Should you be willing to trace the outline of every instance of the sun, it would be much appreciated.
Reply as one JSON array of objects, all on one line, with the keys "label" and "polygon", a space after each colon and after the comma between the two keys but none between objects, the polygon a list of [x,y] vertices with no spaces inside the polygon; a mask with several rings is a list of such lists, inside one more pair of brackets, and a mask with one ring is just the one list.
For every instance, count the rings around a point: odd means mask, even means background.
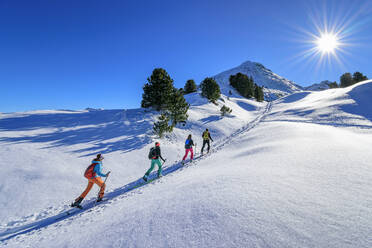
[{"label": "sun", "polygon": [[332,33],[322,33],[316,40],[315,42],[319,51],[324,54],[334,53],[335,51],[339,46],[339,42],[338,36]]}]

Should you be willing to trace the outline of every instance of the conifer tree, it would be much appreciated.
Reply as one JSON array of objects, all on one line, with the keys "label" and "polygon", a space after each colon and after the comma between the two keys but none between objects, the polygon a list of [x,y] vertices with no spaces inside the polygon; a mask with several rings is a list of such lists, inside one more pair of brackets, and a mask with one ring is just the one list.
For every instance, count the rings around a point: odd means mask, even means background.
[{"label": "conifer tree", "polygon": [[221,116],[226,116],[224,115],[228,114],[232,113],[232,109],[231,109],[225,105],[223,105],[220,110],[221,114]]},{"label": "conifer tree", "polygon": [[205,78],[201,84],[202,96],[207,98],[208,99],[212,102],[215,102],[219,98],[221,94],[219,85],[217,83],[213,78],[207,78],[209,77]]},{"label": "conifer tree", "polygon": [[163,113],[158,117],[158,121],[154,123],[153,129],[154,133],[158,135],[161,139],[164,135],[164,133],[169,132],[171,132],[173,129],[173,127],[169,125],[169,118],[166,114]]},{"label": "conifer tree", "polygon": [[248,76],[244,74],[240,73],[235,74],[237,75],[231,75],[229,79],[230,83],[230,85],[236,89],[239,93],[241,95],[244,97],[248,98],[253,97],[254,93],[253,79],[252,77],[248,78]]},{"label": "conifer tree", "polygon": [[258,86],[258,85],[255,84],[254,87],[255,88],[254,92],[254,96],[257,101],[261,102],[265,99],[264,98],[263,88]]},{"label": "conifer tree", "polygon": [[355,72],[353,75],[353,82],[356,83],[366,80],[368,80],[368,78],[366,76],[359,72]]},{"label": "conifer tree", "polygon": [[187,81],[184,88],[184,94],[187,94],[192,93],[197,91],[197,87],[194,81],[195,80],[189,79],[191,80],[187,80]]},{"label": "conifer tree", "polygon": [[164,109],[167,105],[170,96],[172,95],[174,87],[173,85],[173,81],[165,70],[161,68],[157,68],[153,70],[152,75],[147,79],[148,83],[145,84],[143,88],[144,94],[143,92],[142,98],[141,107],[145,108],[152,107],[159,111]]},{"label": "conifer tree", "polygon": [[155,133],[162,137],[165,132],[172,132],[175,125],[180,122],[186,122],[188,117],[187,112],[189,108],[189,105],[186,101],[183,95],[183,90],[182,88],[178,90],[173,86],[173,81],[165,70],[161,68],[155,68],[150,78],[148,78],[148,82],[143,88],[144,91],[141,106],[145,108],[152,107],[161,112],[161,114],[158,121],[154,123],[153,129]]},{"label": "conifer tree", "polygon": [[329,83],[329,87],[332,88],[338,88],[338,85],[336,81],[335,82]]},{"label": "conifer tree", "polygon": [[340,78],[340,87],[344,88],[349,86],[353,84],[353,79],[350,73],[344,73]]},{"label": "conifer tree", "polygon": [[168,104],[166,112],[168,117],[171,122],[172,130],[174,126],[175,126],[180,122],[186,122],[186,121],[188,117],[187,112],[190,106],[186,101],[183,95],[181,90],[174,90],[172,96],[169,101]]}]

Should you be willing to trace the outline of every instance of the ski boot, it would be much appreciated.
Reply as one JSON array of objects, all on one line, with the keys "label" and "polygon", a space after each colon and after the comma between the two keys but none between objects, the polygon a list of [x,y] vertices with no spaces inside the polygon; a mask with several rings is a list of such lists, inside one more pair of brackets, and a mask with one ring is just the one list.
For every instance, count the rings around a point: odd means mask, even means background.
[{"label": "ski boot", "polygon": [[144,175],[142,179],[146,182],[148,181],[148,176],[146,175]]},{"label": "ski boot", "polygon": [[71,204],[71,207],[76,207],[82,209],[81,203],[83,199],[84,198],[79,197],[76,201],[75,199],[75,202]]},{"label": "ski boot", "polygon": [[104,199],[102,197],[98,197],[97,202],[96,200],[97,203],[102,201]]}]

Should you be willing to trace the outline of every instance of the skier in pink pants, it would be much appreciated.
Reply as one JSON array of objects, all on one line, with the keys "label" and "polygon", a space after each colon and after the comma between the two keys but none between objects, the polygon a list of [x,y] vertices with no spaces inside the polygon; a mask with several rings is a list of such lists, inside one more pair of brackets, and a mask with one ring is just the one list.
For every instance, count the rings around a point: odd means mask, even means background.
[{"label": "skier in pink pants", "polygon": [[192,146],[194,146],[194,143],[191,137],[192,137],[191,134],[190,134],[185,142],[185,154],[182,161],[182,164],[184,164],[186,158],[189,152],[191,152],[191,162],[193,159],[193,150]]}]

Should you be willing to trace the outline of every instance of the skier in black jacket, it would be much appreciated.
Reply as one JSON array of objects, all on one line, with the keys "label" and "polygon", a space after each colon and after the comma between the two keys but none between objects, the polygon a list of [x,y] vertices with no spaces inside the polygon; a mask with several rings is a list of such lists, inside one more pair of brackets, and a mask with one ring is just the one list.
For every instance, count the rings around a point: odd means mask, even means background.
[{"label": "skier in black jacket", "polygon": [[155,143],[155,147],[151,148],[150,152],[151,162],[151,166],[148,171],[147,171],[143,177],[144,180],[147,181],[149,175],[154,168],[155,164],[159,165],[158,166],[158,177],[161,177],[162,175],[162,164],[160,161],[160,159],[162,159],[164,163],[165,161],[161,155],[160,144],[161,143],[157,142]]}]

